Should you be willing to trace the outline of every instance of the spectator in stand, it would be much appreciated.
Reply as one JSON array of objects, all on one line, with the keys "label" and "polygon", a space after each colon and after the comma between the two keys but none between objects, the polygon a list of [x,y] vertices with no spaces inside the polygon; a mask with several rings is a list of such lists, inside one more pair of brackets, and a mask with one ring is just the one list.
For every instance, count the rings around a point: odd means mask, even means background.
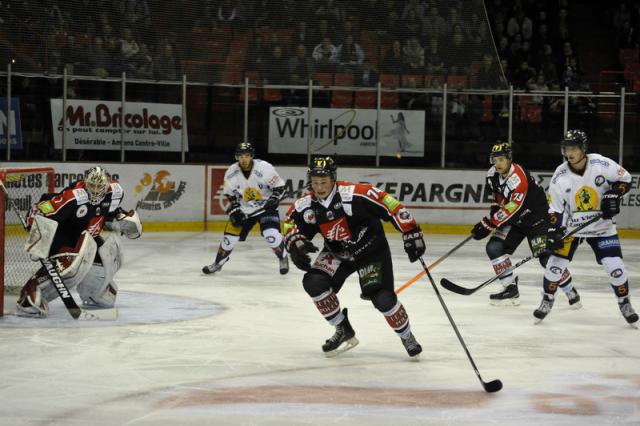
[{"label": "spectator in stand", "polygon": [[304,44],[301,43],[296,46],[296,54],[289,61],[288,67],[291,85],[307,85],[310,79],[312,79],[315,71],[313,61],[307,54],[307,50]]},{"label": "spectator in stand", "polygon": [[500,87],[502,74],[494,60],[492,53],[484,53],[482,63],[474,79],[475,81],[472,88],[483,89],[496,89]]},{"label": "spectator in stand", "polygon": [[343,27],[338,33],[336,37],[336,43],[340,45],[344,44],[348,36],[351,36],[352,42],[358,44],[359,38],[356,32],[353,27],[353,22],[350,18],[344,21]]},{"label": "spectator in stand", "polygon": [[427,7],[426,1],[420,2],[417,0],[409,0],[405,5],[401,17],[404,20],[406,20],[411,12],[413,12],[419,20],[423,20],[425,16],[425,11]]},{"label": "spectator in stand", "polygon": [[444,54],[445,53],[441,52],[439,42],[437,38],[430,38],[429,41],[429,46],[425,54],[426,61],[425,68],[426,74],[440,75],[444,75],[446,72],[444,61]]},{"label": "spectator in stand", "polygon": [[539,65],[539,69],[543,74],[546,82],[559,82],[559,77],[555,58],[554,57],[552,48],[548,43],[543,46],[541,57],[536,61]]},{"label": "spectator in stand", "polygon": [[134,38],[130,29],[125,27],[122,32],[122,37],[120,40],[120,47],[122,56],[126,61],[130,62],[133,57],[139,53],[140,49],[138,44]]},{"label": "spectator in stand", "polygon": [[319,44],[321,44],[324,38],[331,38],[331,34],[329,30],[328,21],[327,19],[322,19],[318,21],[318,27],[312,32],[311,37],[310,44],[312,49]]},{"label": "spectator in stand", "polygon": [[405,67],[407,72],[410,73],[421,72],[424,67],[424,50],[421,45],[417,37],[410,37],[403,48],[403,55]]},{"label": "spectator in stand", "polygon": [[421,18],[419,18],[414,9],[409,9],[406,17],[402,19],[402,31],[406,38],[414,37],[418,38],[421,34],[423,24]]},{"label": "spectator in stand", "polygon": [[[83,50],[76,45],[75,41],[75,37],[72,35],[68,35],[66,38],[66,44],[62,51],[62,59],[63,63],[68,69],[72,69],[75,71],[79,71],[86,62],[84,55]],[[69,70],[66,72],[70,73]]]},{"label": "spectator in stand", "polygon": [[337,50],[338,61],[340,65],[341,70],[345,72],[353,72],[359,70],[364,60],[364,53],[360,45],[354,42],[352,35],[347,35],[344,44],[340,45]]},{"label": "spectator in stand", "polygon": [[145,43],[141,43],[139,52],[135,58],[136,64],[136,68],[135,77],[142,79],[154,79],[154,66],[153,59],[150,54],[147,46]]},{"label": "spectator in stand", "polygon": [[355,73],[355,85],[362,87],[371,87],[376,86],[379,80],[379,76],[377,71],[373,68],[371,63],[369,59],[365,57],[362,69]]},{"label": "spectator in stand", "polygon": [[333,72],[337,63],[338,57],[338,52],[337,48],[333,45],[329,37],[325,37],[322,42],[315,47],[312,56],[316,64],[316,68],[324,72]]},{"label": "spectator in stand", "polygon": [[402,48],[399,40],[394,40],[392,44],[390,49],[385,54],[383,59],[381,69],[382,73],[391,74],[403,74],[405,70],[404,64],[405,62]]},{"label": "spectator in stand", "polygon": [[463,75],[468,74],[470,62],[472,58],[471,55],[459,54],[466,50],[464,35],[462,30],[462,26],[458,24],[454,28],[451,38],[451,45],[449,48],[449,57],[447,58],[447,62],[449,74]]},{"label": "spectator in stand", "polygon": [[87,55],[88,67],[91,75],[101,78],[105,78],[109,76],[109,71],[111,67],[111,59],[108,53],[103,47],[103,41],[101,37],[95,37]]},{"label": "spectator in stand", "polygon": [[313,41],[313,36],[307,28],[307,22],[302,20],[297,22],[297,29],[292,36],[291,41],[292,45],[296,45],[302,44],[305,48],[310,49],[314,46]]},{"label": "spectator in stand", "polygon": [[176,80],[178,75],[177,64],[173,48],[171,44],[166,41],[161,47],[154,61],[154,75],[157,80]]},{"label": "spectator in stand", "polygon": [[527,61],[521,61],[518,68],[515,72],[513,83],[514,87],[518,89],[526,89],[528,85],[530,79],[532,79],[536,74],[535,70],[530,67]]},{"label": "spectator in stand", "polygon": [[237,6],[235,0],[222,0],[218,7],[217,12],[217,18],[218,26],[221,27],[231,28],[236,26],[239,20],[239,15]]},{"label": "spectator in stand", "polygon": [[533,33],[533,23],[531,19],[525,15],[525,11],[519,6],[516,10],[515,16],[512,16],[509,20],[507,24],[507,33],[510,37],[514,37],[516,34],[520,34],[523,40],[531,40]]},{"label": "spectator in stand", "polygon": [[344,9],[341,3],[336,2],[333,0],[319,0],[314,13],[315,18],[321,20],[326,20],[332,23],[331,27],[335,28],[339,22],[343,22],[345,18],[345,14]]},{"label": "spectator in stand", "polygon": [[284,57],[280,46],[274,46],[271,56],[265,65],[263,75],[265,84],[286,84],[289,69],[287,61]]},{"label": "spectator in stand", "polygon": [[263,35],[256,33],[252,42],[247,51],[246,58],[246,66],[247,70],[254,71],[261,73],[264,69],[265,63],[267,62],[268,54],[269,50],[263,40]]},{"label": "spectator in stand", "polygon": [[633,48],[638,46],[638,42],[637,38],[636,29],[632,27],[630,22],[631,21],[627,20],[622,23],[622,27],[620,31],[616,37],[617,44],[616,42],[617,48]]},{"label": "spectator in stand", "polygon": [[423,24],[423,31],[422,33],[423,37],[445,39],[447,31],[446,21],[439,13],[439,9],[434,6],[429,8],[428,16],[424,19]]},{"label": "spectator in stand", "polygon": [[128,0],[126,6],[125,18],[126,23],[130,28],[134,28],[138,31],[146,31],[151,27],[150,12],[149,6],[146,0]]}]

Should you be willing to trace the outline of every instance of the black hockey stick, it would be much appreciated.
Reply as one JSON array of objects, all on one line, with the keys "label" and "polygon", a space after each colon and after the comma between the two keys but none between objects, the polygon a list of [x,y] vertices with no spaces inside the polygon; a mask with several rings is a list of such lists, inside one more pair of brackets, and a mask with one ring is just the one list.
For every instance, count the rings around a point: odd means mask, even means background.
[{"label": "black hockey stick", "polygon": [[429,270],[422,257],[419,258],[424,270],[428,277],[432,287],[434,290],[444,311],[448,318],[450,323],[455,331],[456,335],[462,346],[473,368],[485,391],[491,393],[500,391],[503,386],[502,382],[498,379],[487,382],[483,381],[479,371],[462,337],[445,303],[433,279]]},{"label": "black hockey stick", "polygon": [[[511,267],[494,276],[475,287],[469,288],[460,286],[445,278],[442,278],[440,282],[443,287],[452,292],[463,295],[470,295],[476,292],[482,288],[492,283],[536,257],[536,256],[531,255],[524,258]],[[565,235],[563,236],[563,240],[573,235],[601,218],[601,215],[598,215],[577,227]]]},{"label": "black hockey stick", "polygon": [[[59,295],[69,313],[74,319],[89,320],[115,319],[111,313],[107,318],[85,310],[79,307],[63,280],[54,264],[50,258],[39,258],[40,262],[52,282],[54,287]],[[26,221],[20,214],[14,200],[10,197],[9,193],[2,180],[0,180],[0,184],[12,209],[16,214],[25,230],[29,230]]]}]

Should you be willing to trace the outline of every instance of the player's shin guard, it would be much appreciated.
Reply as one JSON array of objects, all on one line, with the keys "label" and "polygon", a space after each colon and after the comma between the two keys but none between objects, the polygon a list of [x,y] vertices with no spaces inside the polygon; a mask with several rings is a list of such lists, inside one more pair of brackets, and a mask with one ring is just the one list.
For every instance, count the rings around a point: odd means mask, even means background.
[{"label": "player's shin guard", "polygon": [[16,303],[16,315],[22,317],[45,318],[48,314],[48,304],[45,298],[44,298],[38,286],[38,282],[36,276],[33,276],[21,290],[20,296]]},{"label": "player's shin guard", "polygon": [[404,307],[400,301],[397,301],[394,307],[390,310],[382,313],[390,326],[399,336],[410,357],[414,357],[422,352],[422,348],[415,338],[411,331],[408,315]]},{"label": "player's shin guard", "polygon": [[[507,273],[500,277],[500,282],[504,288],[500,291],[490,295],[490,303],[493,305],[512,305],[517,306],[519,303],[518,278],[513,275],[513,273]],[[512,264],[509,256],[505,255],[491,260],[492,265],[497,276],[509,268],[511,268]]]}]

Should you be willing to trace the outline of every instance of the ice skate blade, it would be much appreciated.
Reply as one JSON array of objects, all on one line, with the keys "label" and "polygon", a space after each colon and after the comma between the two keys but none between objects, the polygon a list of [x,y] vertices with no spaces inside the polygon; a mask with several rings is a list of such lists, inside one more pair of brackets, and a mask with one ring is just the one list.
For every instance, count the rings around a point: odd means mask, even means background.
[{"label": "ice skate blade", "polygon": [[541,318],[535,318],[534,323],[534,325],[539,325],[544,319],[545,318],[539,319]]},{"label": "ice skate blade", "polygon": [[582,302],[577,302],[572,305],[569,305],[569,309],[576,310],[580,309],[584,306],[580,303]]},{"label": "ice skate blade", "polygon": [[359,340],[355,337],[350,338],[352,339],[347,340],[341,344],[338,348],[334,349],[333,351],[325,352],[325,357],[330,358],[336,357],[336,356],[353,348],[359,344]]},{"label": "ice skate blade", "polygon": [[520,304],[519,298],[510,298],[508,299],[490,299],[490,304],[493,306],[519,306]]}]

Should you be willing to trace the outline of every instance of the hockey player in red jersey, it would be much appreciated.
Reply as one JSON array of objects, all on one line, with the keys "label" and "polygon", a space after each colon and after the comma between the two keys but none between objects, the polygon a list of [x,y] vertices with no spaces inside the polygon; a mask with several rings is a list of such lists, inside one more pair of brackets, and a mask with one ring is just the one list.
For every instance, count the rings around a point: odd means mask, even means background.
[{"label": "hockey player in red jersey", "polygon": [[[492,148],[490,155],[492,167],[488,170],[487,182],[492,192],[494,201],[489,214],[472,228],[473,239],[480,240],[493,233],[486,246],[486,252],[497,275],[512,266],[510,257],[525,238],[527,238],[532,254],[538,258],[544,268],[549,257],[546,245],[548,222],[548,202],[544,191],[521,165],[513,162],[511,143],[497,143]],[[495,305],[506,304],[519,305],[518,277],[510,271],[499,278],[503,288],[500,292],[490,295],[490,302]],[[571,276],[568,270],[564,270],[560,279],[559,285],[568,297],[571,308],[581,308],[580,297],[571,283]]]},{"label": "hockey player in red jersey", "polygon": [[[308,171],[312,192],[298,199],[289,209],[285,223],[285,239],[291,259],[298,268],[306,272],[303,279],[303,286],[323,317],[336,328],[335,333],[321,348],[329,358],[354,347],[358,342],[347,316],[347,308],[341,309],[338,294],[347,277],[358,272],[362,298],[370,301],[384,316],[389,325],[399,336],[409,356],[416,357],[422,350],[411,331],[408,314],[394,292],[394,281],[391,254],[381,221],[390,221],[402,234],[405,250],[413,263],[426,252],[422,232],[413,217],[400,202],[390,195],[370,185],[337,181],[337,168],[332,157],[319,157],[314,159]],[[309,254],[319,250],[311,241],[318,232],[324,238],[324,246],[312,264]]]},{"label": "hockey player in red jersey", "polygon": [[[32,209],[27,220],[30,232],[29,242],[27,249],[32,259],[49,258],[54,261],[68,289],[76,288],[84,304],[100,308],[113,308],[118,288],[112,278],[122,264],[122,258],[118,238],[110,236],[105,240],[99,235],[104,227],[129,238],[137,238],[141,235],[142,227],[136,211],[125,212],[120,206],[124,193],[122,187],[101,167],[93,167],[85,172],[84,178],[71,184],[59,193],[43,194],[39,202]],[[16,315],[31,317],[45,317],[48,313],[48,302],[59,296],[44,269],[40,268],[23,287],[16,308]]]}]

